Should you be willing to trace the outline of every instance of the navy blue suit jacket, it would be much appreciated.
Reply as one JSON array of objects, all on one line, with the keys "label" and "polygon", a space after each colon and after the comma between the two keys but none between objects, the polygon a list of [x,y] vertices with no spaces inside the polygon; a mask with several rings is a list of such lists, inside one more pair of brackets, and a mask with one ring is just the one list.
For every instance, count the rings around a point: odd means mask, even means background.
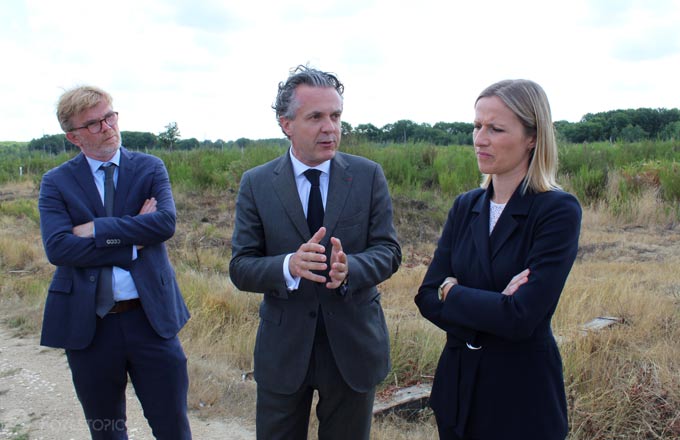
[{"label": "navy blue suit jacket", "polygon": [[[521,184],[507,204],[491,235],[489,235],[489,202],[494,188],[473,190],[458,197],[450,211],[433,259],[415,300],[423,316],[447,332],[447,342],[436,371],[430,402],[440,425],[455,428],[459,435],[466,432],[479,439],[565,439],[567,432],[567,411],[560,355],[551,331],[550,322],[577,252],[582,210],[574,196],[562,191],[521,194]],[[512,297],[500,294],[514,275],[530,268],[529,280]],[[437,298],[437,288],[447,276],[456,277],[459,283],[450,290],[444,303]],[[466,343],[483,347],[477,351],[467,348]]]},{"label": "navy blue suit jacket", "polygon": [[[154,156],[128,151],[122,147],[114,205],[114,217],[107,217],[86,158],[82,153],[43,175],[40,191],[39,207],[42,238],[47,257],[56,268],[48,293],[45,306],[41,340],[42,345],[72,349],[83,349],[93,340],[96,325],[95,294],[101,266],[117,266],[129,271],[135,283],[145,313],[154,330],[163,338],[174,337],[190,317],[180,292],[164,243],[174,234],[176,213],[168,175],[163,162]],[[96,238],[81,238],[72,233],[73,227],[94,220]],[[137,216],[145,200],[154,196],[157,201],[157,212]],[[143,246],[134,261],[132,248],[135,244]]]}]

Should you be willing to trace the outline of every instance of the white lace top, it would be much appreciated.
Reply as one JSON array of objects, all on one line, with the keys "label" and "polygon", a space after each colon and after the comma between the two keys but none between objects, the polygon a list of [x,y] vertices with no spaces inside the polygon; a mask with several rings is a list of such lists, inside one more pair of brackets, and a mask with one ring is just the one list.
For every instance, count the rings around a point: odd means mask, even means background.
[{"label": "white lace top", "polygon": [[490,236],[491,234],[497,222],[497,221],[506,205],[507,204],[498,204],[490,201],[489,234]]}]

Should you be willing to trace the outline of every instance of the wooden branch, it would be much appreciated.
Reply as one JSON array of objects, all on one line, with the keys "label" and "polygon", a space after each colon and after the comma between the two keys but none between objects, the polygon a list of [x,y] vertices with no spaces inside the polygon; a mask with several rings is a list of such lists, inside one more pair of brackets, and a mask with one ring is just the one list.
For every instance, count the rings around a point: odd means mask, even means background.
[{"label": "wooden branch", "polygon": [[373,416],[381,416],[390,413],[395,413],[408,419],[414,416],[421,410],[426,407],[429,400],[431,385],[429,382],[399,389],[390,395],[389,400],[384,402],[376,399],[373,408]]}]

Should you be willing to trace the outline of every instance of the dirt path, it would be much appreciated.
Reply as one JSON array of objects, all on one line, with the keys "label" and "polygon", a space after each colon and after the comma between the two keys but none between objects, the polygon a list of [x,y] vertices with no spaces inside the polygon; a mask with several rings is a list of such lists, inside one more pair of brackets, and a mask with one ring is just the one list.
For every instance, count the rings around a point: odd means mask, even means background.
[{"label": "dirt path", "polygon": [[[0,326],[0,439],[86,440],[90,438],[79,401],[75,395],[67,362],[63,351],[39,346],[37,338],[17,338],[6,328]],[[190,420],[194,440],[249,440],[255,438],[253,431],[240,425],[239,420],[203,420],[190,413]],[[153,438],[132,388],[128,385],[127,410],[128,419],[127,425],[129,440],[149,440]]]}]

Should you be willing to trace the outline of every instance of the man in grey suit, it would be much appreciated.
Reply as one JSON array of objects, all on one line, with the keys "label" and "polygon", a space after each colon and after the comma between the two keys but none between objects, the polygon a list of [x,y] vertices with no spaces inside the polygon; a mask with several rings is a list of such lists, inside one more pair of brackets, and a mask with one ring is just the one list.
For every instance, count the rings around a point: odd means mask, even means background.
[{"label": "man in grey suit", "polygon": [[239,289],[263,294],[254,358],[257,387],[256,431],[258,439],[306,439],[313,393],[316,389],[320,398],[316,408],[320,439],[369,439],[375,388],[390,370],[389,340],[377,285],[395,273],[401,262],[401,252],[393,225],[391,200],[382,168],[372,161],[337,151],[340,142],[343,86],[334,75],[300,65],[280,87],[274,108],[281,128],[291,142],[290,150],[277,159],[248,171],[242,176],[236,209],[230,277]]}]

